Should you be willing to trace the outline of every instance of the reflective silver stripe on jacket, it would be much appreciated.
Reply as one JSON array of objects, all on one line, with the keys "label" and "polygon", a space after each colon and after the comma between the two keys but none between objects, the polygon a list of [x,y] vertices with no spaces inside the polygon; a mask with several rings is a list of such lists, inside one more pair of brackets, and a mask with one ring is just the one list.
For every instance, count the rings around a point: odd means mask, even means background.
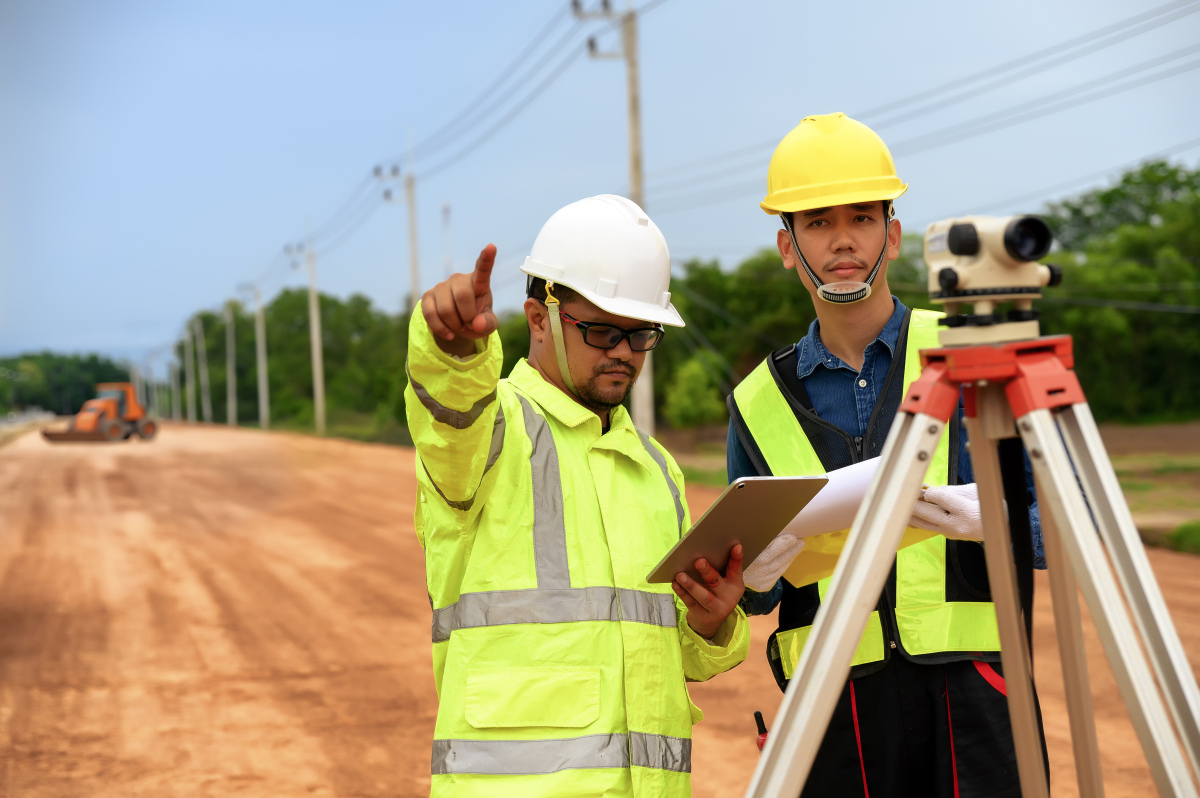
[{"label": "reflective silver stripe on jacket", "polygon": [[683,534],[682,526],[684,519],[684,510],[679,489],[670,475],[668,465],[661,451],[657,448],[643,431],[637,430],[639,437],[647,452],[661,469],[669,488],[676,507],[677,519],[677,526],[681,535]]},{"label": "reflective silver stripe on jacket", "polygon": [[537,740],[434,740],[431,761],[431,775],[542,775],[570,769],[627,768],[631,765],[680,772],[690,772],[691,740],[635,732],[630,734],[605,734],[563,739]]},{"label": "reflective silver stripe on jacket", "polygon": [[688,739],[638,732],[630,732],[631,763],[635,766],[680,772],[690,772],[691,768],[690,764],[692,741]]},{"label": "reflective silver stripe on jacket", "polygon": [[[497,411],[493,426],[488,456],[483,473],[484,477],[495,464],[502,452],[506,425],[505,416],[501,405]],[[473,506],[475,499],[475,494],[463,501],[455,501],[448,499],[429,473],[422,461],[422,467],[435,490],[447,505],[456,510],[467,511]]]},{"label": "reflective silver stripe on jacket", "polygon": [[534,517],[533,524],[533,540],[538,588],[570,588],[570,582],[561,479],[557,451],[549,425],[544,417],[536,413],[527,398],[517,394],[522,407],[526,431],[533,447],[530,457]]},{"label": "reflective silver stripe on jacket", "polygon": [[676,607],[673,594],[648,592],[629,589],[598,586],[594,587],[514,590],[471,593],[461,595],[458,602],[433,611],[432,642],[437,643],[448,641],[452,632],[462,629],[513,624],[548,624],[596,621],[626,621],[670,628],[677,627]]},{"label": "reflective silver stripe on jacket", "polygon": [[450,408],[440,403],[430,395],[426,388],[415,380],[409,371],[406,363],[406,372],[410,383],[416,395],[423,405],[433,416],[434,420],[460,430],[470,427],[482,414],[488,405],[495,401],[497,394],[496,388],[486,396],[477,401],[468,411],[461,411]]}]

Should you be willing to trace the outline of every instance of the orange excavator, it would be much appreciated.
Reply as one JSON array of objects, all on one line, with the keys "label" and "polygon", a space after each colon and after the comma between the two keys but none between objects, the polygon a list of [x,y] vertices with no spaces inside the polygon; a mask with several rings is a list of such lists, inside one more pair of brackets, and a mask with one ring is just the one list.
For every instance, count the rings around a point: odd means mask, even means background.
[{"label": "orange excavator", "polygon": [[72,417],[69,427],[64,431],[42,430],[44,439],[53,442],[89,441],[108,442],[127,439],[135,435],[144,440],[152,440],[158,432],[158,421],[148,415],[144,406],[138,401],[136,389],[132,383],[101,383],[96,385],[97,397],[86,401],[79,413]]}]

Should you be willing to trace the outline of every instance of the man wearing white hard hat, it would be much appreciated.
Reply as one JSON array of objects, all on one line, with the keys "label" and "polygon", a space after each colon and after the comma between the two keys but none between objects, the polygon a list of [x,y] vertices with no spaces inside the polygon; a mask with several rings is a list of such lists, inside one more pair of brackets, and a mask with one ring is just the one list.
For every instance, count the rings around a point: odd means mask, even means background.
[{"label": "man wearing white hard hat", "polygon": [[528,276],[525,313],[531,335],[528,356],[501,380],[502,355],[489,281],[497,249],[485,246],[471,275],[458,274],[428,291],[411,319],[406,400],[409,427],[417,449],[419,486],[415,528],[425,550],[425,568],[432,611],[433,662],[439,702],[431,765],[433,796],[690,796],[691,726],[703,716],[687,695],[686,681],[705,680],[738,664],[747,654],[750,630],[738,602],[743,592],[740,547],[735,547],[724,575],[699,559],[700,583],[681,574],[670,588],[643,579],[690,525],[681,471],[666,450],[633,426],[623,403],[649,352],[681,319],[669,300],[670,259],[665,239],[639,206],[625,198],[602,194],[563,207],[545,223],[522,269]]}]

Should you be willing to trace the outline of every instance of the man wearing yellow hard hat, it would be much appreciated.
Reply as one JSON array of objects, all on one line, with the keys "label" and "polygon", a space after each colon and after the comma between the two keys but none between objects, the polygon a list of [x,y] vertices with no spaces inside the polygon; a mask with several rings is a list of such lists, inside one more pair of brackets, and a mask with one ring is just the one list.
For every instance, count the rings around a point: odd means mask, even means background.
[{"label": "man wearing yellow hard hat", "polygon": [[[783,221],[776,242],[785,267],[794,270],[813,298],[817,319],[799,342],[771,354],[732,392],[727,476],[816,475],[879,456],[907,386],[920,374],[919,350],[937,346],[937,312],[907,309],[887,288],[887,263],[899,256],[902,230],[892,203],[907,190],[883,141],[868,127],[840,113],[807,117],[779,143],[769,166],[768,193],[760,207]],[[948,426],[927,474],[926,488],[909,525],[939,533],[902,548],[854,656],[851,672],[802,796],[1020,796],[1020,791],[999,655],[999,638],[988,586],[974,477],[959,413]],[[779,606],[779,626],[768,642],[768,659],[782,689],[793,674],[830,579],[829,559],[790,535],[782,535],[746,570],[743,606],[749,614],[764,614]],[[1035,504],[1030,515],[1040,568],[1040,531]]]}]

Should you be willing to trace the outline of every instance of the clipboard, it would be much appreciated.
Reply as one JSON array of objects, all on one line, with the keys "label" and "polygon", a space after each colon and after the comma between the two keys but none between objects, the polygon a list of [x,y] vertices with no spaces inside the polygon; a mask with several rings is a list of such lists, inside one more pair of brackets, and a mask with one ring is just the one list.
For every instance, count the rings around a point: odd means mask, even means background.
[{"label": "clipboard", "polygon": [[702,581],[694,566],[695,560],[703,557],[715,568],[723,573],[727,565],[731,548],[739,542],[743,547],[744,565],[749,565],[829,481],[825,476],[810,477],[744,477],[733,482],[695,523],[685,536],[667,553],[647,577],[648,583],[665,583],[673,581],[678,573],[685,572],[698,581]]}]

